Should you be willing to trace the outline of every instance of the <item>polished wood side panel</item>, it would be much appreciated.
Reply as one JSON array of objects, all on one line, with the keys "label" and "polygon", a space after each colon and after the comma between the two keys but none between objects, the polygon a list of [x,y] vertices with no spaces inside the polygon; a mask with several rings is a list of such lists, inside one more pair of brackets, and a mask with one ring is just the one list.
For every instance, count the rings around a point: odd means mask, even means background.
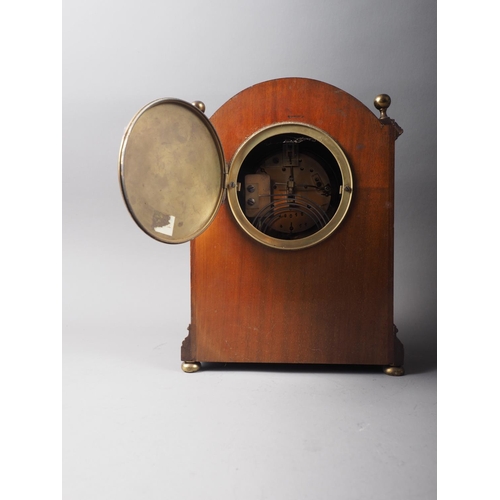
[{"label": "polished wood side panel", "polygon": [[349,94],[324,83],[307,79],[291,78],[265,82],[241,92],[221,107],[211,119],[221,139],[226,159],[230,161],[238,147],[252,134],[263,127],[279,122],[301,122],[321,128],[333,137],[345,152],[353,171],[354,187],[352,203],[346,217],[334,234],[316,246],[298,251],[285,251],[268,248],[248,237],[235,221],[228,204],[224,203],[209,229],[191,243],[192,318],[189,335],[180,354],[183,360],[223,362],[336,363],[347,364],[402,364],[402,354],[393,328],[393,231],[394,151],[395,131],[391,125],[382,125],[374,114]]}]

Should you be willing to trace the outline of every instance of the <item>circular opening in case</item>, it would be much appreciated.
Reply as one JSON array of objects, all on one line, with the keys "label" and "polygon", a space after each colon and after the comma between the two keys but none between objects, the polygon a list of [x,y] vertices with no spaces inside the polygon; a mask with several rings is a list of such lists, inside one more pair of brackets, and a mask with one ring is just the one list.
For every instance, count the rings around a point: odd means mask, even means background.
[{"label": "circular opening in case", "polygon": [[329,236],[338,226],[347,212],[352,194],[352,174],[347,158],[337,143],[325,132],[309,125],[290,123],[280,123],[259,131],[248,139],[235,154],[230,168],[228,197],[231,208],[239,224],[251,237],[268,246],[284,249],[300,249],[314,245]]}]

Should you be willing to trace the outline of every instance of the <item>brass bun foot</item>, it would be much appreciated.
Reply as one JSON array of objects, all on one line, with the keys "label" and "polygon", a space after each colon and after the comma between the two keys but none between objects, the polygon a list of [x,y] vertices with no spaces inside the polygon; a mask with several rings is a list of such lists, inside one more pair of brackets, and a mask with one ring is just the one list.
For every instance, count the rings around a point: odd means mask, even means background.
[{"label": "brass bun foot", "polygon": [[197,362],[183,362],[181,366],[182,370],[186,373],[193,373],[199,371],[201,367],[201,363]]},{"label": "brass bun foot", "polygon": [[385,374],[393,376],[400,376],[404,375],[405,371],[404,372],[404,367],[400,366],[389,366],[384,368],[383,370]]}]

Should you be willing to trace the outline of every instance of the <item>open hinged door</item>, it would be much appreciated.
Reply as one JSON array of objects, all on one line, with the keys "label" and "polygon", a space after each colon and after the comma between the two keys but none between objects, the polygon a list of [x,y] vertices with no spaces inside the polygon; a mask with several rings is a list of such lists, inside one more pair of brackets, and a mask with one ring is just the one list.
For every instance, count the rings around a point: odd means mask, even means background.
[{"label": "open hinged door", "polygon": [[175,244],[190,241],[208,228],[223,200],[225,187],[225,161],[220,141],[214,128],[208,119],[197,106],[204,107],[201,103],[191,103],[168,98],[154,101],[144,107],[137,113],[128,126],[123,137],[119,158],[119,171],[121,188],[128,210],[139,227],[151,237],[161,242]]}]

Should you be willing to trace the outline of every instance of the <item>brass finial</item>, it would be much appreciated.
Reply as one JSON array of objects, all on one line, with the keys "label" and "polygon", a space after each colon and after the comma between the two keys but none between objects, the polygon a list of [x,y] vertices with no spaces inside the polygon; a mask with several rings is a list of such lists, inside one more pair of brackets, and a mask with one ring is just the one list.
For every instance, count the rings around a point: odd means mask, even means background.
[{"label": "brass finial", "polygon": [[201,101],[197,101],[199,100],[192,102],[193,107],[194,106],[202,112],[204,113],[206,108],[204,103]]},{"label": "brass finial", "polygon": [[380,111],[380,115],[379,119],[381,120],[387,118],[388,118],[386,112],[391,103],[391,99],[389,95],[385,94],[380,94],[375,98],[374,103],[375,108],[379,110]]}]

